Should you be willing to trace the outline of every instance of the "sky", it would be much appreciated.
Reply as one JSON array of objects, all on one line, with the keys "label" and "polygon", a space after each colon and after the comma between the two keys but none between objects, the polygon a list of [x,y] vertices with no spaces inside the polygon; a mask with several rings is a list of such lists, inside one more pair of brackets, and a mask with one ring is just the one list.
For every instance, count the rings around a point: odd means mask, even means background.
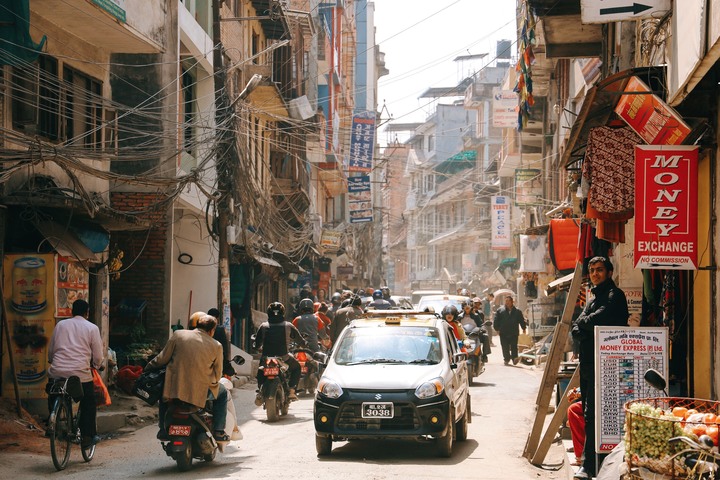
[{"label": "sky", "polygon": [[[429,88],[454,86],[495,57],[496,42],[504,38],[513,41],[512,53],[516,56],[516,0],[374,0],[375,8],[376,41],[381,52],[385,52],[385,64],[391,74],[380,78],[378,85],[378,110],[385,108],[382,113],[383,123],[392,115],[394,123],[423,122],[431,111],[432,106],[425,106],[431,99],[417,98]],[[455,62],[454,57],[488,53],[486,59],[469,62]],[[378,140],[381,145],[387,144],[388,139],[381,126]]]}]

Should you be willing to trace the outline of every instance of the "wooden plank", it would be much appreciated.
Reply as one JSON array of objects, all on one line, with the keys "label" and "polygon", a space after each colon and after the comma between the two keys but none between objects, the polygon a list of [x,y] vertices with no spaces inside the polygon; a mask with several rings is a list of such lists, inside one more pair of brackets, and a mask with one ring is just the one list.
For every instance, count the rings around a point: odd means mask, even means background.
[{"label": "wooden plank", "polygon": [[534,458],[548,411],[550,401],[557,379],[558,369],[561,362],[568,336],[577,298],[582,284],[582,264],[577,262],[561,320],[556,326],[550,350],[546,364],[536,402],[536,416],[522,455],[529,459]]},{"label": "wooden plank", "polygon": [[572,376],[568,385],[563,393],[558,406],[540,442],[537,450],[531,460],[532,464],[538,466],[542,464],[557,433],[561,425],[567,417],[567,411],[569,404],[567,397],[567,393],[572,389],[579,386],[579,368],[576,368]]}]

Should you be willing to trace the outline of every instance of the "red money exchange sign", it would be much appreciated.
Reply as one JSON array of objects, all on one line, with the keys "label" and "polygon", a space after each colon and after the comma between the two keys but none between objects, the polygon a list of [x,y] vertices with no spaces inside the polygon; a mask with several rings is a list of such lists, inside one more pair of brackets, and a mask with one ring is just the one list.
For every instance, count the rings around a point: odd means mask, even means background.
[{"label": "red money exchange sign", "polygon": [[635,149],[636,194],[635,199],[635,268],[691,270],[697,269],[697,175],[698,146],[677,146],[637,145]]}]

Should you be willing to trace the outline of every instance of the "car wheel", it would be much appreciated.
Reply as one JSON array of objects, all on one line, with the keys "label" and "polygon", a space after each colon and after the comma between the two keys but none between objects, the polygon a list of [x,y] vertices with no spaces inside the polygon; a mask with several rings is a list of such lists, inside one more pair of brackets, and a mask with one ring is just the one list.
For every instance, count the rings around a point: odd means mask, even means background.
[{"label": "car wheel", "polygon": [[465,412],[461,419],[457,422],[455,426],[456,436],[456,441],[464,441],[467,439],[468,431],[468,426],[470,414],[470,401],[468,396]]},{"label": "car wheel", "polygon": [[320,456],[325,456],[330,454],[332,449],[332,438],[328,436],[322,436],[317,434],[315,439],[317,455]]},{"label": "car wheel", "polygon": [[452,453],[453,442],[454,436],[454,410],[451,409],[448,416],[447,425],[447,430],[445,435],[437,439],[437,447],[438,455],[442,457],[447,458],[451,457]]}]

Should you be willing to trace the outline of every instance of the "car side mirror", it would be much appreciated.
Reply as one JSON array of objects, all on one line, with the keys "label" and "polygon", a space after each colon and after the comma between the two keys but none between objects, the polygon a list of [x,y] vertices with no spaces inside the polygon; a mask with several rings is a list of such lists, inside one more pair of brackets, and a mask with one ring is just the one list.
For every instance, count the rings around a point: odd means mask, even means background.
[{"label": "car side mirror", "polygon": [[321,352],[314,352],[312,356],[316,361],[324,365],[327,361],[327,356],[325,353]]},{"label": "car side mirror", "polygon": [[453,363],[451,364],[451,368],[457,368],[457,364],[463,363],[467,361],[467,353],[463,352],[459,352],[454,354],[452,359]]}]

